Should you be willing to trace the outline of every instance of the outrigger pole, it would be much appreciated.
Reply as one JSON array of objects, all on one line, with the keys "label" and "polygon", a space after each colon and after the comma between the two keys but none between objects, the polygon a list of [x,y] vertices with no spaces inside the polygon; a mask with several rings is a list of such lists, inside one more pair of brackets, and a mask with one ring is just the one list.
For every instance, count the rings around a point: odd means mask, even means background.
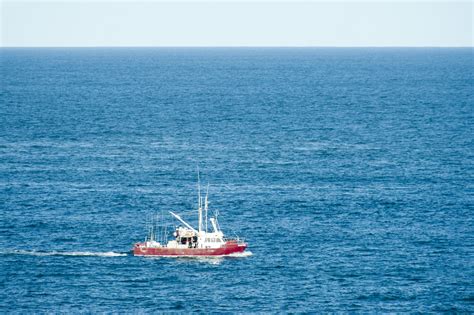
[{"label": "outrigger pole", "polygon": [[190,225],[186,222],[178,215],[170,211],[169,210],[170,214],[171,214],[177,219],[181,222],[187,227],[193,231],[193,232],[197,233],[197,231]]}]

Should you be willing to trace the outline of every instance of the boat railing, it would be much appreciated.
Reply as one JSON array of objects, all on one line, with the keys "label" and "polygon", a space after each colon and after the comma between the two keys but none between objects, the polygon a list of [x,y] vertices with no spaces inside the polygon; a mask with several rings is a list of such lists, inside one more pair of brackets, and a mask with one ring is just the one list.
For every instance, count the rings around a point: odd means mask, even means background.
[{"label": "boat railing", "polygon": [[223,239],[225,242],[230,241],[234,241],[238,243],[239,244],[243,244],[245,243],[245,239],[243,238],[241,238],[237,236],[238,237],[224,237]]}]

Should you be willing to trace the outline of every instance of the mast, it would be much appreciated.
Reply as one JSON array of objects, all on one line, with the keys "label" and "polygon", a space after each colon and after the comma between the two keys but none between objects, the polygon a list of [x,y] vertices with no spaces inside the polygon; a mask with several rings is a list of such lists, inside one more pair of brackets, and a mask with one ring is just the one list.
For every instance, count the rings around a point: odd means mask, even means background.
[{"label": "mast", "polygon": [[202,230],[202,201],[200,189],[200,181],[199,170],[199,166],[198,169],[198,228],[199,234]]}]

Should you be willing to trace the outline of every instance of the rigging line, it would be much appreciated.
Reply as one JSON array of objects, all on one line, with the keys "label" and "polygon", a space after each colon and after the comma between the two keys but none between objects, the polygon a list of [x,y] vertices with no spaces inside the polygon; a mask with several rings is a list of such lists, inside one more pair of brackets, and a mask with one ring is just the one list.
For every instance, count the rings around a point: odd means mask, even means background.
[{"label": "rigging line", "polygon": [[161,243],[163,243],[167,240],[164,239],[166,238],[165,231],[165,225],[163,225],[164,220],[163,217],[160,225],[160,233]]},{"label": "rigging line", "polygon": [[189,210],[180,212],[181,213],[186,213],[197,212],[197,210]]}]

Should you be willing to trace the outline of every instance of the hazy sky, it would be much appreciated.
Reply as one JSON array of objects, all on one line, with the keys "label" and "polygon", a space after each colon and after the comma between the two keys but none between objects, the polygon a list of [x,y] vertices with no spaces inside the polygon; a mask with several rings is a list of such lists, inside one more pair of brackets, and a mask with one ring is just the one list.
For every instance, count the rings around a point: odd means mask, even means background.
[{"label": "hazy sky", "polygon": [[469,46],[473,47],[473,2],[439,1],[383,1],[363,2],[351,0],[334,2],[324,1],[266,1],[253,2],[240,0],[202,1],[115,1],[108,0],[96,1],[87,0],[81,1],[1,0],[1,46],[8,46]]}]

